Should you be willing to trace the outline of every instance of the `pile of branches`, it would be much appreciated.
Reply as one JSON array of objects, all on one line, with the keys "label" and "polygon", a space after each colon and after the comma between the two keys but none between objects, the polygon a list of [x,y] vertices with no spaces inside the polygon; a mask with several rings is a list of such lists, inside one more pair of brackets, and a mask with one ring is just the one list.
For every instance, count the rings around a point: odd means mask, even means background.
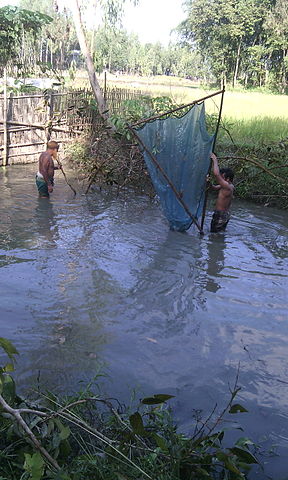
[{"label": "pile of branches", "polygon": [[142,154],[139,149],[138,145],[128,140],[122,135],[113,134],[103,126],[93,133],[92,137],[84,137],[69,146],[65,151],[66,157],[80,173],[80,177],[84,187],[84,193],[87,194],[93,186],[97,186],[101,188],[107,186],[116,188],[117,194],[126,187],[131,187],[154,197],[154,192],[150,178]]}]

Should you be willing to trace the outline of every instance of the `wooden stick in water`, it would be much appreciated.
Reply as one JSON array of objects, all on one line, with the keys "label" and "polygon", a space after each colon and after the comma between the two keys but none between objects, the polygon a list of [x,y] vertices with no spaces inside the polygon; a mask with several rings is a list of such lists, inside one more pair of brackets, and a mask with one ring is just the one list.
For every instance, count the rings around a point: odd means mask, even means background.
[{"label": "wooden stick in water", "polygon": [[[217,124],[212,148],[212,152],[215,152],[214,151],[216,144],[218,134],[221,120],[223,105],[225,91],[225,87],[223,87],[219,112]],[[201,221],[201,231],[203,234],[204,230],[203,230],[205,218],[207,206],[208,196],[208,190],[206,187],[205,192],[203,211]],[[208,175],[210,174],[212,163],[211,158],[208,171]]]},{"label": "wooden stick in water", "polygon": [[67,184],[73,192],[76,197],[77,193],[73,186],[68,182],[66,174],[63,168],[61,163],[60,162],[56,156],[56,160],[58,164],[59,169],[62,171],[64,178]]}]

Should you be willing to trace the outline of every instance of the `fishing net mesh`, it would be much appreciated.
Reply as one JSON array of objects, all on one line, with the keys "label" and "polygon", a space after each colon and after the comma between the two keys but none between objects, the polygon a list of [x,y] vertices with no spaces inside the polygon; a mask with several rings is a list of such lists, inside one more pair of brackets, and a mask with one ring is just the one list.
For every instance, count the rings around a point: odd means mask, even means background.
[{"label": "fishing net mesh", "polygon": [[[179,194],[192,215],[198,220],[202,215],[205,195],[206,177],[210,163],[210,158],[214,137],[207,132],[205,121],[205,107],[202,103],[194,105],[184,116],[178,118],[172,117],[154,120],[137,130],[137,134],[147,148],[154,156]],[[144,158],[155,189],[172,230],[184,231],[191,227],[193,221],[173,191],[171,187],[159,169],[152,160],[149,154],[143,149]]]}]

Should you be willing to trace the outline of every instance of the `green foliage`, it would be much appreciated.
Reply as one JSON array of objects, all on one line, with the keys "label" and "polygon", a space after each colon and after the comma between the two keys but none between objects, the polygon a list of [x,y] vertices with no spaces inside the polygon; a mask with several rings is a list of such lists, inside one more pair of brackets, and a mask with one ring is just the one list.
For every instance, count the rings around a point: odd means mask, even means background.
[{"label": "green foliage", "polygon": [[[10,341],[0,336],[0,348],[4,351],[8,358],[8,361],[2,366],[0,366],[0,393],[7,402],[14,402],[16,394],[14,380],[9,374],[14,371],[15,357],[18,353],[16,349]],[[1,412],[1,405],[0,410]]]},{"label": "green foliage", "polygon": [[283,119],[254,118],[250,120],[223,122],[219,134],[217,148],[217,153],[223,166],[230,166],[235,172],[235,181],[236,189],[235,194],[237,197],[257,201],[267,206],[279,206],[283,208],[288,208],[287,185],[287,181],[288,165],[287,161],[288,141],[288,135],[287,122]]},{"label": "green foliage", "polygon": [[10,61],[19,61],[21,43],[24,37],[30,34],[35,39],[37,34],[45,24],[49,23],[52,19],[47,15],[37,12],[32,12],[32,11],[12,6],[8,6],[0,8],[0,51],[1,65],[4,66]]},{"label": "green foliage", "polygon": [[192,50],[186,46],[171,44],[167,47],[163,46],[158,42],[154,44],[150,43],[142,44],[137,35],[127,33],[126,30],[113,28],[106,25],[98,28],[93,37],[93,57],[96,70],[100,72],[105,68],[120,75],[123,73],[148,76],[153,75],[175,75],[197,77],[201,76],[205,70],[201,57],[195,50]]},{"label": "green foliage", "polygon": [[[247,412],[245,408],[233,402],[239,390],[236,382],[227,406],[220,415],[194,425],[194,433],[189,436],[179,432],[173,420],[171,411],[165,404],[174,396],[159,393],[141,400],[136,411],[123,410],[88,390],[75,397],[59,398],[52,394],[42,396],[31,404],[14,395],[8,398],[10,416],[1,394],[0,400],[3,407],[0,413],[0,478],[7,480],[16,480],[20,478],[30,480],[85,480],[89,479],[118,480],[176,480],[209,479],[244,480],[251,465],[259,463],[254,451],[256,446],[248,439],[242,436],[230,448],[224,444],[225,432],[217,428],[225,413]],[[9,341],[1,338],[0,344],[11,361],[18,352]],[[3,366],[1,376],[10,377]],[[20,427],[19,416],[23,417]],[[22,429],[25,423],[25,435]]]},{"label": "green foliage", "polygon": [[45,464],[45,463],[40,453],[38,452],[35,453],[31,455],[27,453],[24,454],[25,458],[24,469],[29,475],[29,480],[41,480],[42,477],[43,479],[43,475]]},{"label": "green foliage", "polygon": [[287,87],[288,77],[286,64],[287,60],[288,25],[288,8],[286,0],[231,0],[186,0],[188,16],[179,29],[184,40],[200,53],[204,62],[208,62],[217,81],[230,81],[234,87],[239,78],[246,87],[266,84],[272,86],[276,86],[275,80],[278,81],[278,91],[284,92]]},{"label": "green foliage", "polygon": [[122,103],[120,113],[118,114],[111,115],[111,120],[117,129],[117,133],[124,135],[127,140],[133,140],[133,135],[127,129],[127,124],[129,125],[141,120],[166,112],[176,107],[170,97],[165,96],[159,97],[141,96],[139,99],[127,100]]},{"label": "green foliage", "polygon": [[91,154],[89,146],[89,143],[87,138],[83,137],[82,139],[78,139],[77,142],[72,142],[68,144],[65,148],[65,157],[69,158],[69,160],[72,166],[77,165],[81,165],[83,168],[89,160]]},{"label": "green foliage", "polygon": [[33,3],[29,0],[20,0],[20,8],[32,10],[36,13],[39,12],[44,15],[48,15],[52,21],[44,26],[33,45],[30,41],[26,41],[26,51],[24,51],[25,59],[31,66],[31,70],[37,73],[47,74],[51,70],[57,71],[70,68],[71,64],[79,60],[79,55],[74,58],[74,52],[79,48],[74,26],[71,15],[67,9],[59,10],[57,1],[51,0],[33,0]]}]

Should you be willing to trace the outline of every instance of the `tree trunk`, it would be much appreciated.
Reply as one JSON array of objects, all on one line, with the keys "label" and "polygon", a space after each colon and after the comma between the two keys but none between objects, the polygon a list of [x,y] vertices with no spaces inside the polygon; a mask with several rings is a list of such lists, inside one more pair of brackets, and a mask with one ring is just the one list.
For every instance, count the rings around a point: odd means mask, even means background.
[{"label": "tree trunk", "polygon": [[[109,116],[107,110],[107,106],[103,95],[102,94],[99,83],[97,79],[93,62],[87,43],[85,36],[78,0],[73,0],[71,1],[73,13],[73,17],[78,39],[83,57],[84,57],[89,78],[90,83],[98,106],[100,115],[105,121],[109,120]],[[115,130],[110,123],[108,124]]]},{"label": "tree trunk", "polygon": [[94,26],[91,34],[90,49],[90,53],[93,60],[94,50],[95,34]]},{"label": "tree trunk", "polygon": [[39,56],[39,60],[42,64],[42,55],[43,43],[43,39],[41,38],[40,43]]},{"label": "tree trunk", "polygon": [[227,80],[226,76],[226,72],[224,69],[221,74],[221,89],[225,88],[226,86]]},{"label": "tree trunk", "polygon": [[282,84],[281,93],[284,94],[285,94],[287,85],[286,74],[286,70],[285,61],[288,51],[287,52],[284,48],[283,50],[282,69]]},{"label": "tree trunk", "polygon": [[233,89],[237,84],[237,80],[239,67],[240,61],[241,43],[242,40],[240,38],[237,51],[237,55],[235,67],[233,79],[233,85],[232,83]]},{"label": "tree trunk", "polygon": [[112,52],[112,48],[111,44],[109,50],[108,65],[108,72],[111,73],[111,62]]},{"label": "tree trunk", "polygon": [[248,82],[248,74],[249,73],[245,72],[244,81],[244,87],[247,88]]},{"label": "tree trunk", "polygon": [[53,43],[51,39],[50,46],[50,61],[52,69],[53,69]]},{"label": "tree trunk", "polygon": [[269,81],[269,75],[270,71],[269,73],[268,60],[271,60],[270,59],[270,54],[268,59],[267,61],[266,59],[265,66],[265,86],[267,86]]},{"label": "tree trunk", "polygon": [[60,52],[60,69],[63,70],[64,70],[64,41],[61,41]]}]

